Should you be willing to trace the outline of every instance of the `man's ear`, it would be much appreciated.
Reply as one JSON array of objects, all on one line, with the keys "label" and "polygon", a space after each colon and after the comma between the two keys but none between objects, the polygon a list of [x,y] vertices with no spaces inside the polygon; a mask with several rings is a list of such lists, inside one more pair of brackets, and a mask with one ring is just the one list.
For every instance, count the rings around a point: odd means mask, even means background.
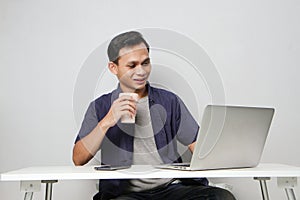
[{"label": "man's ear", "polygon": [[108,65],[109,70],[114,74],[117,75],[118,71],[117,65],[113,62],[109,62]]}]

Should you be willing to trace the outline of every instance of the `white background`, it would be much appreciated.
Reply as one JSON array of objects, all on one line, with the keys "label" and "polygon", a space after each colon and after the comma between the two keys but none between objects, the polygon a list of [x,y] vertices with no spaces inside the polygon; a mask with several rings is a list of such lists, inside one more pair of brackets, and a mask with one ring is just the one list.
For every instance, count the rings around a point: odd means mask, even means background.
[{"label": "white background", "polygon": [[[299,152],[300,131],[298,113],[300,109],[299,81],[300,47],[300,3],[296,0],[211,1],[155,1],[122,0],[96,1],[76,1],[0,0],[0,172],[31,166],[48,165],[72,165],[71,155],[73,143],[80,125],[74,117],[73,94],[78,74],[87,58],[95,49],[118,33],[128,30],[149,27],[168,29],[185,35],[193,40],[203,48],[214,63],[223,81],[227,104],[234,104],[254,106],[271,106],[277,109],[261,162],[283,163],[300,166]],[[72,199],[76,200],[89,199],[96,192],[95,181],[62,181],[54,186],[53,199]],[[259,184],[251,179],[227,179],[225,180],[214,180],[233,184],[236,198],[244,200],[260,199]],[[12,200],[23,199],[23,193],[19,192],[19,182],[0,182],[0,198]],[[284,199],[284,191],[276,189],[276,179],[268,182],[271,199]],[[102,87],[113,89],[116,81],[113,77]],[[43,199],[43,190],[35,194],[34,199]],[[300,197],[299,185],[296,189],[297,196]],[[85,109],[88,102],[83,102],[81,106]]]}]

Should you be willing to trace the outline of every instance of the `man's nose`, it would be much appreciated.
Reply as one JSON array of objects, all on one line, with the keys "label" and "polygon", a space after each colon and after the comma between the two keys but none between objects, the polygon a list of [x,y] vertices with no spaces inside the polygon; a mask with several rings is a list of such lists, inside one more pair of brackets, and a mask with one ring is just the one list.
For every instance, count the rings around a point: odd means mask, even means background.
[{"label": "man's nose", "polygon": [[139,75],[145,75],[146,72],[142,65],[138,65],[137,67],[136,65],[136,74]]}]

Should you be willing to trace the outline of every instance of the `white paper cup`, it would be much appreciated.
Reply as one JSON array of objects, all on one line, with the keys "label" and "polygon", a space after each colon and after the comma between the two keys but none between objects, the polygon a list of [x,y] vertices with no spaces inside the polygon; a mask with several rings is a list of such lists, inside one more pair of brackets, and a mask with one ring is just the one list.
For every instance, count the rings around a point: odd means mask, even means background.
[{"label": "white paper cup", "polygon": [[[135,116],[127,115],[123,115],[121,118],[121,123],[135,123]],[[120,92],[119,97],[124,96],[130,96],[134,98],[136,102],[137,100],[138,102],[138,94],[134,93],[121,93]]]}]

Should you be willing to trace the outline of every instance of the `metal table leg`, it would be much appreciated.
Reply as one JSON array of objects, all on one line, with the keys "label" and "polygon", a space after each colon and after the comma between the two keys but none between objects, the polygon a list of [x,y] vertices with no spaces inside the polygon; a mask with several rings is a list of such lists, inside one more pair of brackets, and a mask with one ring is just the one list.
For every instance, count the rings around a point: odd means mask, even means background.
[{"label": "metal table leg", "polygon": [[269,200],[269,195],[268,193],[266,181],[271,179],[269,178],[271,177],[255,177],[254,180],[258,180],[260,184],[262,195],[263,200]]},{"label": "metal table leg", "polygon": [[278,187],[286,189],[285,190],[285,192],[287,196],[288,200],[296,200],[296,197],[293,189],[296,185],[297,187],[297,177],[278,177],[277,179],[277,183]]},{"label": "metal table leg", "polygon": [[32,200],[33,196],[33,192],[25,192],[24,200]]},{"label": "metal table leg", "polygon": [[53,183],[59,182],[56,180],[44,180],[41,182],[46,184],[45,200],[52,200],[52,191]]},{"label": "metal table leg", "polygon": [[296,197],[294,192],[292,188],[285,188],[285,190],[288,200],[296,200]]}]

